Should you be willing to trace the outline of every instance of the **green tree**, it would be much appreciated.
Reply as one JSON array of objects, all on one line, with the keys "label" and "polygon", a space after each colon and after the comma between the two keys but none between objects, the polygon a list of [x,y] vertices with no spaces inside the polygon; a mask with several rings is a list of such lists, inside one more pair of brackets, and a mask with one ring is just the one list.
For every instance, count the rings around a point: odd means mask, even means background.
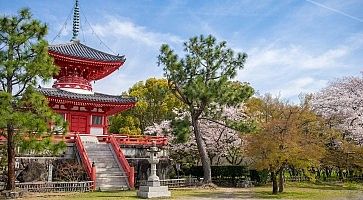
[{"label": "green tree", "polygon": [[111,117],[110,121],[111,123],[109,130],[110,133],[119,133],[131,135],[141,135],[140,122],[138,118],[127,113],[128,114],[119,114],[115,116]]},{"label": "green tree", "polygon": [[247,109],[247,114],[255,119],[258,125],[256,132],[248,137],[247,142],[246,154],[252,161],[253,166],[258,170],[269,170],[273,188],[273,195],[279,192],[283,192],[284,188],[283,178],[284,170],[289,166],[293,166],[294,168],[304,170],[305,175],[309,175],[308,169],[319,166],[320,160],[324,155],[325,151],[325,137],[322,136],[330,130],[325,126],[325,122],[314,113],[311,110],[307,103],[301,104],[300,106],[292,105],[277,98],[268,95],[262,98],[253,98],[248,101],[246,105]]},{"label": "green tree", "polygon": [[225,41],[218,43],[214,37],[210,35],[206,37],[202,36],[192,38],[187,42],[184,43],[185,58],[179,58],[177,54],[166,44],[162,45],[158,59],[159,65],[164,66],[164,74],[168,81],[169,87],[173,93],[185,106],[191,117],[191,123],[203,167],[204,175],[204,183],[211,183],[211,171],[210,162],[204,141],[203,141],[199,125],[199,120],[208,112],[214,109],[216,104],[222,107],[225,105],[235,105],[239,104],[250,97],[254,92],[252,88],[247,84],[233,82],[229,81],[235,77],[238,70],[243,68],[245,62],[247,57],[246,53],[239,53],[235,54],[233,50],[227,47]]},{"label": "green tree", "polygon": [[[110,132],[117,133],[124,133],[139,134],[144,131],[146,127],[153,125],[155,123],[159,123],[164,120],[171,119],[174,115],[172,111],[176,108],[180,108],[182,105],[180,101],[174,96],[168,86],[168,83],[166,79],[149,78],[145,82],[143,81],[138,82],[130,88],[126,95],[137,97],[138,101],[136,104],[135,108],[119,114],[111,119]],[[128,132],[126,131],[131,130]]]},{"label": "green tree", "polygon": [[5,16],[0,18],[0,81],[1,85],[0,98],[0,130],[4,130],[4,134],[7,139],[8,173],[7,190],[15,190],[15,148],[19,145],[30,146],[25,144],[36,143],[48,142],[50,140],[40,140],[41,136],[49,132],[49,122],[57,125],[61,123],[60,117],[55,115],[48,106],[47,99],[34,89],[38,80],[49,80],[53,75],[57,73],[57,69],[47,51],[47,42],[43,39],[47,32],[47,26],[39,21],[32,18],[29,9],[21,9],[17,16]]}]

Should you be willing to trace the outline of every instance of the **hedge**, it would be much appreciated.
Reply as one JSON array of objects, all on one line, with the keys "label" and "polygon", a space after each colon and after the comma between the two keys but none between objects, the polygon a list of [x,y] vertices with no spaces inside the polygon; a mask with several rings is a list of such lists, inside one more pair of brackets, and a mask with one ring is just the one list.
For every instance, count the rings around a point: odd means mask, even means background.
[{"label": "hedge", "polygon": [[[234,179],[240,177],[249,177],[250,180],[253,181],[258,184],[265,183],[267,183],[266,182],[268,178],[268,172],[264,171],[249,170],[246,166],[211,166],[212,178],[215,179],[217,178],[222,179],[230,178]],[[202,166],[193,166],[189,168],[188,169],[184,168],[185,175],[190,175],[196,177],[203,177],[203,170]]]},{"label": "hedge", "polygon": [[[211,169],[212,177],[236,177],[249,176],[249,170],[244,166],[211,166]],[[199,177],[203,177],[203,170],[202,166],[191,166],[188,171],[187,169],[185,174],[188,175]]]}]

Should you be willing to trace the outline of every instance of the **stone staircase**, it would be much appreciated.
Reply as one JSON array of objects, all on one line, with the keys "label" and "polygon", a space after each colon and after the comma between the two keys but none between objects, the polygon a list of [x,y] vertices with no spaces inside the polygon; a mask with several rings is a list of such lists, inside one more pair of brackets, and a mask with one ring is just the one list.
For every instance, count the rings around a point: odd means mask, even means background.
[{"label": "stone staircase", "polygon": [[94,162],[96,169],[96,188],[102,191],[123,190],[129,190],[128,181],[128,177],[124,172],[116,157],[110,144],[106,143],[102,143],[98,142],[97,138],[90,136],[82,136],[81,139],[88,156],[91,163]]}]

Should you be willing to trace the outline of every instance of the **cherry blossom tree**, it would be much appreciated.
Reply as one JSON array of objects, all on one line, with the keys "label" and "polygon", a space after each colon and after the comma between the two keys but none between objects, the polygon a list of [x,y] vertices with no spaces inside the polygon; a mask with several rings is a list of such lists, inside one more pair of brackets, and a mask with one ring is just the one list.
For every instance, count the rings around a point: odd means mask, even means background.
[{"label": "cherry blossom tree", "polygon": [[313,96],[312,101],[312,105],[315,111],[319,114],[328,119],[332,127],[337,128],[341,130],[343,134],[343,138],[349,140],[353,141],[359,144],[363,144],[363,77],[345,77],[344,78],[338,79],[332,82],[325,88],[320,91]]},{"label": "cherry blossom tree", "polygon": [[[221,120],[211,120],[203,117],[199,122],[202,138],[206,146],[207,151],[211,164],[219,164],[222,158],[224,158],[232,164],[240,164],[242,160],[239,154],[242,143],[242,140],[239,132],[232,127],[228,125],[227,121],[242,121],[246,119],[246,117],[241,109],[237,107],[230,107],[218,108],[217,106],[217,110],[221,110]],[[178,139],[178,136],[173,127],[173,122],[169,120],[165,120],[159,124],[155,124],[146,128],[145,133],[150,134],[162,135],[168,137],[170,152],[171,157],[176,160],[198,160],[198,150],[194,134],[189,134],[185,142],[181,143]],[[175,120],[189,119],[190,117],[187,112],[180,112]],[[193,128],[189,127],[189,131]]]}]

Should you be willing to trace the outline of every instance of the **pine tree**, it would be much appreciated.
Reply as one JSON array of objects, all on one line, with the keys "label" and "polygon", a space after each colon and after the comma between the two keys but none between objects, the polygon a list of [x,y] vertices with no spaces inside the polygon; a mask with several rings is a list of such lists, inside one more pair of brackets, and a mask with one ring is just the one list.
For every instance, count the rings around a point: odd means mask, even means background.
[{"label": "pine tree", "polygon": [[[47,47],[48,45],[44,38],[47,33],[47,26],[39,21],[32,18],[32,15],[29,9],[21,9],[16,16],[5,16],[0,18],[0,112],[0,129],[4,131],[5,136],[7,139],[7,155],[8,173],[7,190],[15,190],[15,150],[17,146],[22,145],[31,148],[35,146],[47,148],[51,144],[48,139],[44,139],[45,135],[49,136],[49,122],[55,125],[63,123],[59,116],[55,115],[49,107],[46,98],[35,90],[38,81],[45,81],[50,80],[53,75],[57,73],[58,69],[53,63],[52,59],[48,54]],[[28,145],[33,143],[37,143],[37,145]],[[54,149],[53,145],[49,150]]]},{"label": "pine tree", "polygon": [[243,67],[247,57],[246,53],[239,53],[235,54],[233,50],[227,47],[226,42],[217,43],[216,38],[210,35],[206,37],[202,36],[192,38],[187,42],[184,43],[184,50],[186,54],[185,58],[180,59],[170,47],[166,44],[161,46],[161,52],[158,58],[159,64],[164,66],[164,74],[168,81],[169,86],[176,97],[184,103],[191,117],[191,123],[203,167],[204,175],[204,183],[211,183],[211,173],[210,160],[207,152],[205,143],[202,138],[199,120],[215,108],[216,103],[222,107],[225,105],[234,105],[239,104],[247,99],[252,95],[254,91],[248,84],[230,81],[237,75],[237,71]]}]

